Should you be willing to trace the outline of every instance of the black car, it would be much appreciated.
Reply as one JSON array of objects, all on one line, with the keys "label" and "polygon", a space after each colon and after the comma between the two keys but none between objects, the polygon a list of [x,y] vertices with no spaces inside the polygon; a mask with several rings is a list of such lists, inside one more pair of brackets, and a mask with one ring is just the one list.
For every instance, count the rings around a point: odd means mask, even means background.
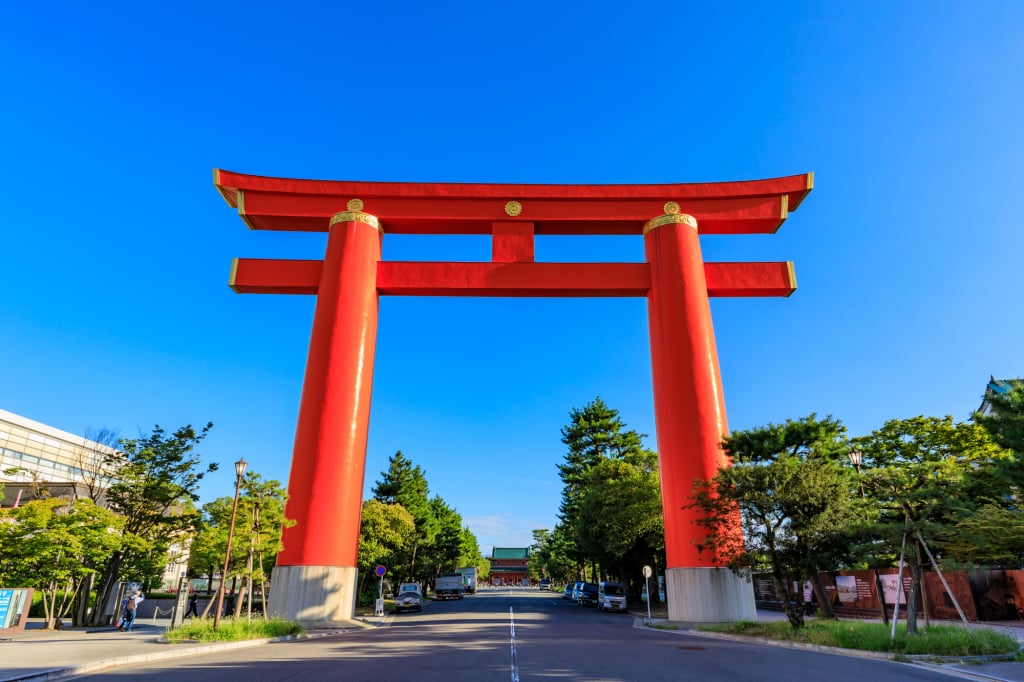
[{"label": "black car", "polygon": [[577,601],[580,606],[597,606],[598,602],[598,584],[586,582],[579,587],[577,594]]}]

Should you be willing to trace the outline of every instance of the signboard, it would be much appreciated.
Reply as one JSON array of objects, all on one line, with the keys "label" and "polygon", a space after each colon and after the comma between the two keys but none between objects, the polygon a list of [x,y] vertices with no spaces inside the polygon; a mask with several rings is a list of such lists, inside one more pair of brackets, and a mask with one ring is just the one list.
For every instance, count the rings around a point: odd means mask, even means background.
[{"label": "signboard", "polygon": [[33,588],[0,588],[0,634],[11,634],[23,630],[27,621],[27,614],[33,592]]},{"label": "signboard", "polygon": [[375,574],[379,577],[383,577],[386,573],[386,567],[382,565],[378,565],[375,570]]}]

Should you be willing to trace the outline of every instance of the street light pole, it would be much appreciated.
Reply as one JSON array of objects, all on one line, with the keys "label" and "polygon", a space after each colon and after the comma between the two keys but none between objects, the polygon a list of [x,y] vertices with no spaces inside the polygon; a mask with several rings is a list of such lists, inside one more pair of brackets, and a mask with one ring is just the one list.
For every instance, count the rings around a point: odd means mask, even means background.
[{"label": "street light pole", "polygon": [[[876,584],[876,590],[880,604],[880,609],[883,622],[887,625],[889,624],[889,618],[885,603],[884,593],[877,566],[877,558],[872,555],[874,566],[872,566]],[[862,453],[859,449],[855,448],[848,453],[849,460],[855,469],[858,481],[862,501],[866,501],[866,497],[865,493],[860,469],[862,461]],[[867,511],[865,507],[865,516],[867,521]]]},{"label": "street light pole", "polygon": [[230,559],[231,547],[241,483],[247,464],[242,457],[235,464],[236,480],[235,491],[230,520],[224,564],[221,576],[213,625],[213,630],[216,631],[219,625],[223,603],[227,573]]}]

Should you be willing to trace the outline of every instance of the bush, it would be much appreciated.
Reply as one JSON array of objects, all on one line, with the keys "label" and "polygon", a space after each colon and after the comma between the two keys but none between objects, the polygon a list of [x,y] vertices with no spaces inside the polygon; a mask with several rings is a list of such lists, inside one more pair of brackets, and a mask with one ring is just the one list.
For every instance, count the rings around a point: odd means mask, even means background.
[{"label": "bush", "polygon": [[172,642],[178,642],[191,640],[203,642],[230,641],[240,641],[252,639],[261,639],[302,634],[306,629],[297,622],[276,618],[272,618],[265,621],[261,618],[247,619],[224,618],[220,622],[218,630],[213,631],[213,618],[195,619],[177,628],[165,632],[165,638]]},{"label": "bush", "polygon": [[704,627],[704,630],[791,641],[858,650],[891,653],[905,655],[971,656],[1009,654],[1017,650],[1019,644],[1015,638],[984,627],[972,629],[949,625],[936,625],[921,629],[917,635],[908,635],[904,624],[898,625],[895,639],[891,638],[890,626],[879,623],[851,621],[815,621],[806,623],[803,628],[795,630],[785,621],[759,623],[745,622]]}]

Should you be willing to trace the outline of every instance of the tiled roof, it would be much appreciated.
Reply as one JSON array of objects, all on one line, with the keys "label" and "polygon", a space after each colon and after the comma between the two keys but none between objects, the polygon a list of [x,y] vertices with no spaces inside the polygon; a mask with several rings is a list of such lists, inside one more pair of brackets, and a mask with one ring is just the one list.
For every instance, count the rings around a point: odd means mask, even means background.
[{"label": "tiled roof", "polygon": [[495,559],[528,559],[530,554],[529,548],[500,548],[494,547],[490,558]]}]

